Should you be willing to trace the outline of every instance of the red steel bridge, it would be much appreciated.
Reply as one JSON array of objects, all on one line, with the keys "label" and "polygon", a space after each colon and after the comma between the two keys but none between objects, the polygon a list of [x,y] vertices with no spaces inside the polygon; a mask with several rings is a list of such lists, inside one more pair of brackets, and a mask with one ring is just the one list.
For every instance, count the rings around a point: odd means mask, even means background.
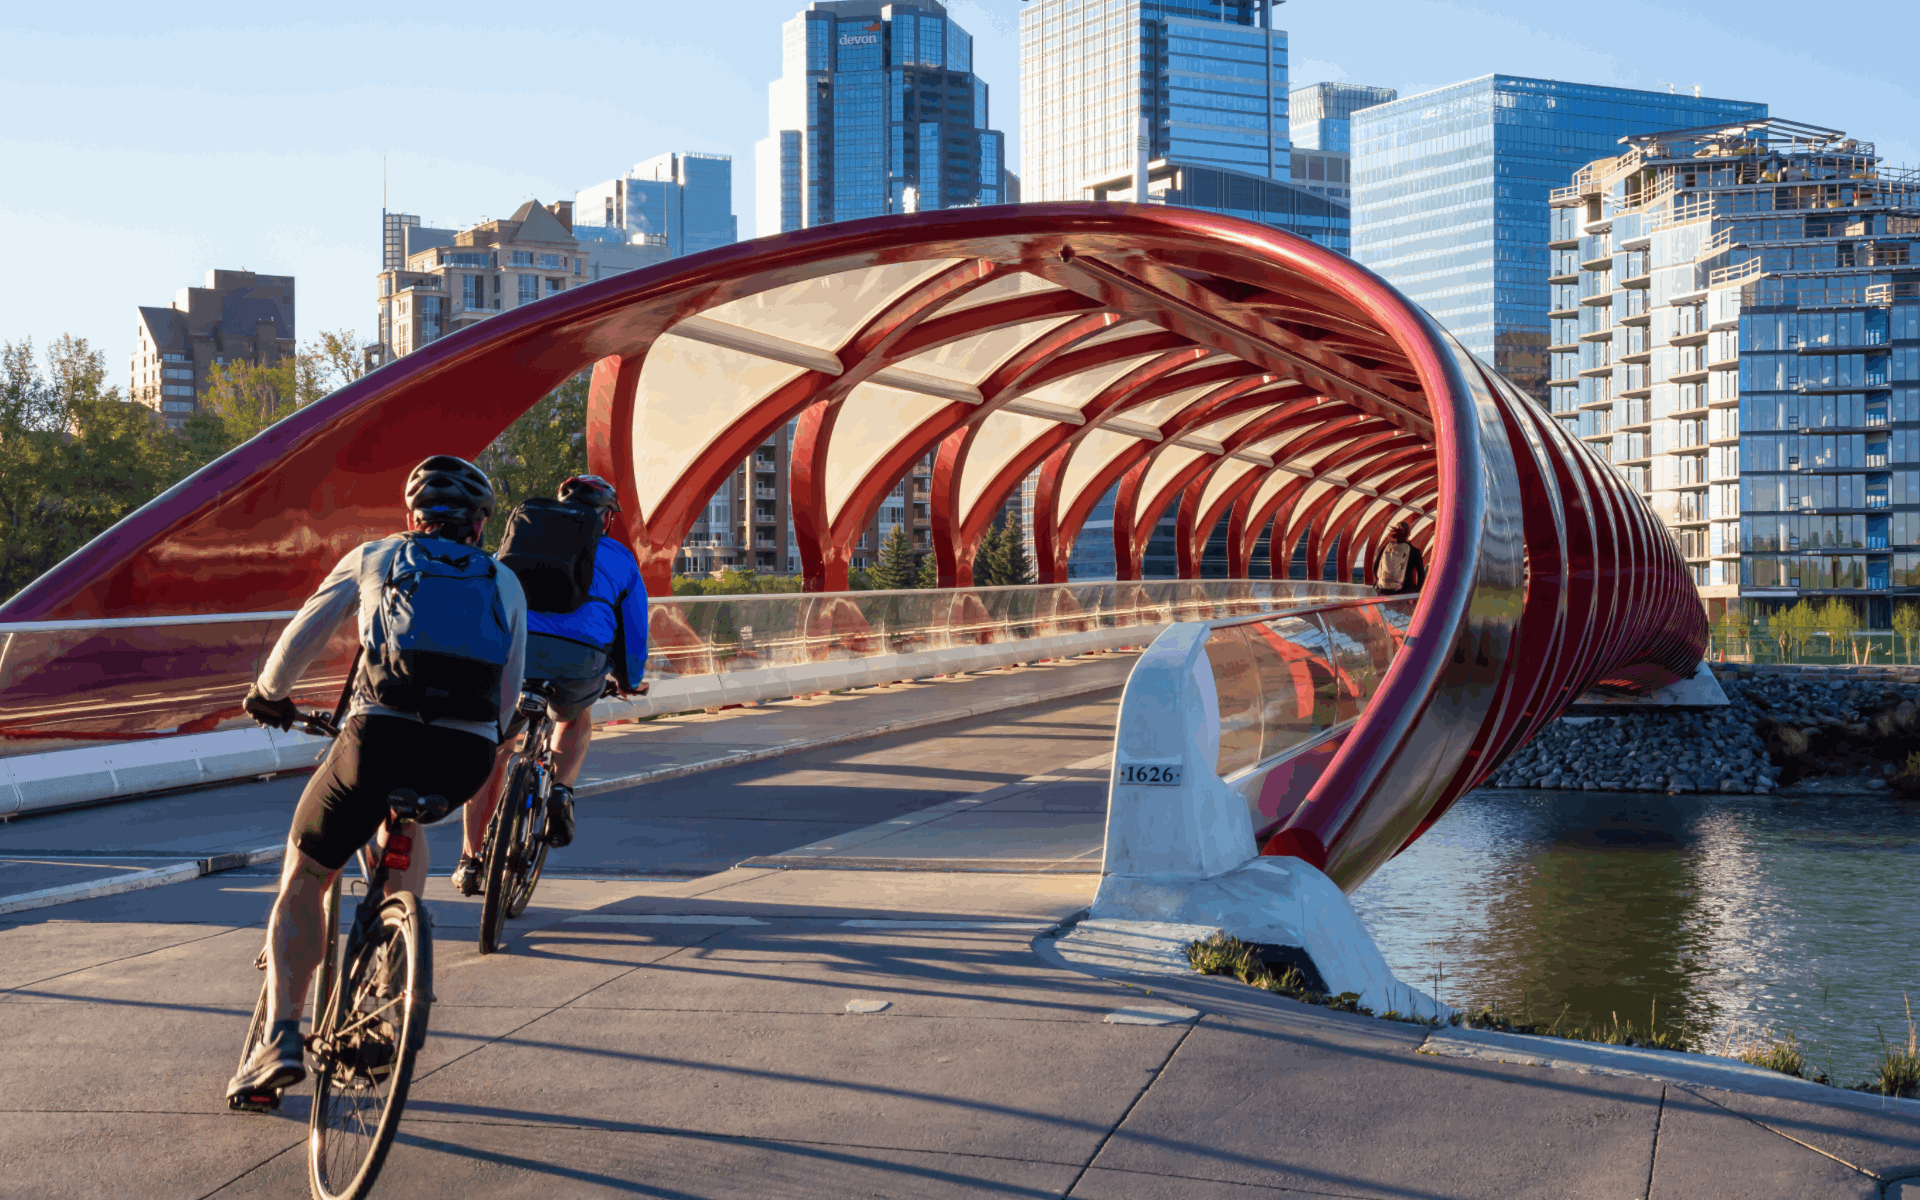
[{"label": "red steel bridge", "polygon": [[[1175,207],[1098,204],[1037,204],[913,214],[821,227],[735,245],[562,293],[446,337],[305,408],[156,499],[0,607],[0,631],[22,623],[267,612],[296,608],[342,552],[402,526],[401,481],[425,453],[476,454],[555,385],[589,368],[588,464],[621,490],[624,526],[651,589],[662,594],[681,543],[716,489],[779,427],[794,421],[790,506],[808,591],[844,592],[851,558],[882,501],[917,460],[933,454],[932,539],[942,587],[968,588],[975,549],[1020,480],[1038,471],[1032,518],[1041,584],[1065,585],[1068,556],[1095,503],[1115,489],[1113,534],[1118,580],[1139,580],[1145,545],[1165,512],[1176,513],[1179,575],[1195,579],[1206,540],[1224,522],[1231,578],[1247,579],[1266,530],[1280,570],[1304,538],[1310,581],[1340,547],[1336,583],[1357,582],[1392,523],[1411,517],[1431,577],[1360,710],[1266,845],[1313,861],[1350,890],[1589,687],[1646,690],[1692,674],[1707,641],[1703,611],[1670,535],[1612,469],[1387,284],[1350,259],[1262,225]],[[143,681],[157,706],[173,693],[180,732],[231,717],[238,695],[191,667]],[[0,663],[0,724],[10,697],[84,678]]]}]

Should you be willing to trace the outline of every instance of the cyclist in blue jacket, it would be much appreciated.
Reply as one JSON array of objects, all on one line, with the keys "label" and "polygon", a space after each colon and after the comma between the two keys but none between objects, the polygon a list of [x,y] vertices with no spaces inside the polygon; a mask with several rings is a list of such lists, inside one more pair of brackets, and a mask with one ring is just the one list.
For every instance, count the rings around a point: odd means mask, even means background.
[{"label": "cyclist in blue jacket", "polygon": [[[554,681],[559,689],[548,709],[556,724],[552,745],[555,778],[544,836],[550,846],[568,846],[574,835],[573,788],[584,765],[592,733],[591,706],[601,697],[609,673],[623,694],[643,694],[648,632],[648,599],[635,556],[623,543],[604,533],[619,506],[613,485],[598,476],[586,475],[566,479],[556,492],[559,501],[586,506],[600,512],[602,533],[595,551],[590,599],[571,614],[528,612],[525,679]],[[480,851],[501,789],[515,736],[509,729],[490,780],[464,808],[463,855],[451,878],[465,895],[477,894],[481,881]]]}]

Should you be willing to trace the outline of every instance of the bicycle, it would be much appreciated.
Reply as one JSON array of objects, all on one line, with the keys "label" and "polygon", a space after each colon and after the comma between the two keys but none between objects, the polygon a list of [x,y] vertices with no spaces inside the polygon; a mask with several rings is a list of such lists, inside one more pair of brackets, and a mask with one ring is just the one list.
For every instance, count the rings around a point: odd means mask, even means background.
[{"label": "bicycle", "polygon": [[[558,690],[550,680],[535,680],[525,683],[517,710],[528,719],[521,750],[514,753],[499,802],[490,820],[481,854],[483,899],[477,947],[483,956],[499,948],[504,920],[522,916],[538,884],[549,847],[545,837],[548,809],[555,780],[551,745],[554,723],[548,706]],[[602,698],[619,694],[618,684],[610,677],[603,687]],[[634,688],[634,695],[644,695],[648,687],[644,682]]]},{"label": "bicycle", "polygon": [[[418,899],[408,891],[384,896],[390,871],[409,867],[413,838],[395,832],[409,820],[428,825],[444,817],[451,807],[443,797],[398,790],[389,796],[389,813],[376,843],[382,848],[377,856],[364,846],[358,853],[366,889],[338,955],[341,876],[337,874],[323,902],[323,925],[331,941],[316,978],[314,1016],[305,1043],[313,1065],[314,1090],[308,1141],[310,1189],[316,1200],[361,1200],[368,1194],[392,1144],[408,1093],[415,1061],[425,1040],[432,998],[432,954],[427,922]],[[268,1027],[267,991],[264,982],[240,1059],[243,1067]],[[279,1110],[282,1094],[275,1090],[230,1098],[232,1109],[253,1112]],[[331,737],[340,735],[337,714],[300,714],[295,721],[309,733]],[[267,969],[264,948],[255,966]]]}]

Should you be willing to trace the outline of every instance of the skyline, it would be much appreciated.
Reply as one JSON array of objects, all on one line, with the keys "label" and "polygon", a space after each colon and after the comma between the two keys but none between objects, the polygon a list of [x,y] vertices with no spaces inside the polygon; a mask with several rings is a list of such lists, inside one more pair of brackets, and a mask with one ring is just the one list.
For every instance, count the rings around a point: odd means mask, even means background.
[{"label": "skyline", "polygon": [[[659,152],[691,150],[732,154],[742,239],[754,236],[752,143],[766,134],[767,85],[779,74],[779,25],[805,6],[795,0],[747,0],[726,23],[733,40],[717,46],[705,10],[658,7],[633,34],[610,22],[531,25],[524,9],[484,3],[463,8],[460,23],[390,22],[369,4],[345,4],[322,20],[273,21],[237,4],[198,9],[183,26],[150,9],[12,11],[0,27],[18,51],[0,71],[0,93],[16,113],[59,116],[60,127],[19,127],[5,138],[0,211],[23,236],[30,289],[14,289],[0,305],[0,340],[31,338],[38,349],[63,332],[85,337],[106,354],[110,381],[124,387],[136,306],[162,304],[215,268],[295,275],[300,291],[300,337],[343,326],[373,336],[382,156],[389,166],[389,208],[459,227],[506,214],[528,197],[550,202]],[[1291,38],[1291,85],[1330,80],[1398,87],[1403,97],[1495,72],[1627,87],[1677,88],[1765,101],[1780,116],[1834,127],[1875,143],[1891,165],[1920,165],[1920,120],[1914,86],[1894,77],[1898,59],[1797,37],[1788,4],[1762,3],[1733,12],[1696,3],[1673,11],[1635,2],[1609,7],[1608,24],[1656,20],[1675,35],[1618,55],[1592,16],[1506,1],[1475,6],[1435,0],[1386,0],[1367,28],[1408,31],[1364,46],[1346,35],[1345,17],[1332,6],[1295,2],[1275,14]],[[1012,167],[1023,175],[1018,140],[1018,3],[957,0],[948,11],[974,35],[976,69],[992,88],[993,126],[1007,130]],[[1878,22],[1890,46],[1920,33],[1920,14],[1898,9]],[[299,57],[268,54],[277,46],[302,46]]]}]

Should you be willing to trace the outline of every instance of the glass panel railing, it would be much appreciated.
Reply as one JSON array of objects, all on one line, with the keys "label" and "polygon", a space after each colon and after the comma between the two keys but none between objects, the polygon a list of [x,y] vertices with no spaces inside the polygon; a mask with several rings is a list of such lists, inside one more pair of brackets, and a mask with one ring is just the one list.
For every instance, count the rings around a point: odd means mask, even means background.
[{"label": "glass panel railing", "polygon": [[[291,613],[228,615],[141,622],[33,622],[0,627],[0,754],[31,753],[88,743],[203,732],[245,723],[240,701]],[[303,681],[295,699],[308,706],[329,707],[335,702],[355,643],[352,625],[346,626]]]},{"label": "glass panel railing", "polygon": [[687,676],[979,645],[994,645],[1101,630],[1220,619],[1372,594],[1361,585],[1295,581],[1159,580],[963,589],[664,598],[650,603],[650,675]]},{"label": "glass panel railing", "polygon": [[[1240,776],[1272,765],[1361,714],[1378,689],[1404,641],[1417,601],[1415,597],[1353,598],[1331,601],[1321,599],[1302,603],[1303,611],[1216,623],[1208,636],[1207,652],[1219,704],[1221,731],[1216,770],[1221,776]],[[1295,789],[1308,779],[1291,780]]]},{"label": "glass panel railing", "polygon": [[[1074,634],[1237,617],[1370,594],[1363,586],[1299,581],[1159,580],[915,591],[769,594],[663,598],[650,603],[648,674],[657,678],[690,677],[980,645],[1004,645]],[[0,624],[0,756],[85,743],[201,732],[243,724],[240,699],[291,612]],[[326,707],[334,703],[354,641],[349,621],[295,695],[304,706]],[[1255,755],[1268,754],[1256,729]]]}]

